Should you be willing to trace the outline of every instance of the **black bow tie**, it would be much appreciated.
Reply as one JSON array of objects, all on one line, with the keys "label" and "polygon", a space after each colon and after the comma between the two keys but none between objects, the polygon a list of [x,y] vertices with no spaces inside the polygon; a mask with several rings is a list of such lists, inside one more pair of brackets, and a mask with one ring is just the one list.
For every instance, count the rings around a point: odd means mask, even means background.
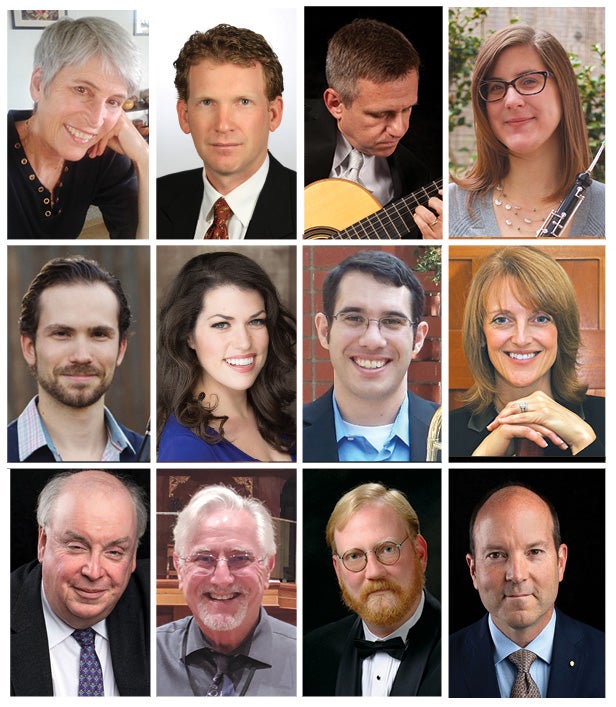
[{"label": "black bow tie", "polygon": [[354,640],[359,655],[362,659],[373,655],[378,652],[386,652],[392,657],[401,660],[405,650],[405,644],[401,637],[397,637],[383,641],[379,640],[375,641],[371,641],[359,639]]}]

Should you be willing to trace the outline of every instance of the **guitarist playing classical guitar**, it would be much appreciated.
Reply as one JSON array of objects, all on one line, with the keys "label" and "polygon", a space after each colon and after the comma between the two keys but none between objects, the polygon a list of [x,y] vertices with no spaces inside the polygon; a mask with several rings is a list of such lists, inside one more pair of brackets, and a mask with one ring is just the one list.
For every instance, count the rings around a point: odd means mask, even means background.
[{"label": "guitarist playing classical guitar", "polygon": [[[305,141],[305,184],[328,178],[342,178],[356,182],[370,191],[378,202],[384,205],[422,187],[430,181],[428,171],[400,141],[408,130],[411,113],[418,100],[419,55],[407,38],[398,30],[380,21],[368,19],[356,19],[338,30],[329,42],[326,63],[326,75],[328,86],[323,95],[323,101],[309,101],[306,108]],[[442,199],[433,195],[424,204],[416,207],[407,237],[442,238]]]}]

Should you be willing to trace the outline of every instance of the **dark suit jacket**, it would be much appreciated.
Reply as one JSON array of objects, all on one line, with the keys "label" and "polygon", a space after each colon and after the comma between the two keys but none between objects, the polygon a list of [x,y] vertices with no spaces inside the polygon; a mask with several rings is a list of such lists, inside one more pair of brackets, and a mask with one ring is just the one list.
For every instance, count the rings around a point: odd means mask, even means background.
[{"label": "dark suit jacket", "polygon": [[[602,632],[569,617],[557,610],[553,652],[547,694],[547,698],[605,697],[605,637]],[[492,654],[493,646],[486,615],[478,622],[453,634],[450,638],[449,661],[449,697],[470,697],[475,698],[500,697]]]},{"label": "dark suit jacket", "polygon": [[[270,164],[266,180],[259,196],[245,236],[246,239],[277,239],[296,238],[296,172],[285,167],[270,154]],[[203,197],[202,167],[157,178],[157,239],[193,239]]]},{"label": "dark suit jacket", "polygon": [[[312,403],[304,404],[303,413],[303,462],[332,462],[339,461],[335,430],[332,394],[333,388]],[[411,461],[426,461],[427,454],[426,441],[431,420],[438,406],[434,403],[426,400],[409,391],[411,455]]]},{"label": "dark suit jacket", "polygon": [[[305,696],[361,696],[361,664],[353,642],[355,638],[363,638],[362,620],[353,614],[341,620],[316,629],[305,636],[303,651],[304,658],[303,681]],[[439,602],[426,591],[426,599],[421,619],[409,632],[407,648],[392,686],[391,696],[439,696],[441,692],[441,614]]]},{"label": "dark suit jacket", "polygon": [[[305,109],[305,185],[329,177],[334,157],[338,133],[337,122],[327,109],[322,99],[307,101]],[[405,196],[428,184],[432,180],[429,171],[413,154],[407,147],[400,142],[393,154],[387,158],[393,181],[395,199]]]},{"label": "dark suit jacket", "polygon": [[[49,651],[41,598],[41,567],[37,560],[19,568],[11,573],[11,695],[22,696],[53,696],[53,691]],[[140,560],[124,593],[107,619],[112,662],[115,680],[121,696],[150,696],[149,613],[149,561]]]}]

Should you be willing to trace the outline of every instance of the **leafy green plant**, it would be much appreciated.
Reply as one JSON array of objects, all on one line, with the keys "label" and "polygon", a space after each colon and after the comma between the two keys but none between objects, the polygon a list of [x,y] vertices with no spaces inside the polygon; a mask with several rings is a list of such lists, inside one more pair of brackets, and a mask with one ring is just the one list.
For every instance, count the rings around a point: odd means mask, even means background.
[{"label": "leafy green plant", "polygon": [[417,261],[415,268],[418,272],[428,273],[432,273],[432,282],[438,284],[441,279],[441,247],[436,246],[415,247],[415,254]]},{"label": "leafy green plant", "polygon": [[[595,65],[583,65],[579,58],[573,54],[568,55],[576,75],[589,136],[590,149],[593,155],[597,152],[605,135],[605,50],[598,44],[593,44],[593,53],[597,55],[602,71],[597,75]],[[605,166],[604,161],[600,160],[593,170],[592,176],[599,181],[605,182]]]},{"label": "leafy green plant", "polygon": [[[449,13],[449,23],[448,27],[449,41],[449,130],[450,134],[458,127],[473,128],[473,123],[467,116],[466,107],[470,104],[471,98],[470,92],[472,69],[474,61],[482,41],[478,27],[487,16],[488,12],[487,8],[450,8]],[[456,167],[456,160],[450,152],[450,166],[453,171]],[[469,153],[468,148],[462,148],[458,151]],[[474,157],[469,155],[469,162],[474,161]]]},{"label": "leafy green plant", "polygon": [[478,52],[482,41],[477,30],[479,25],[487,16],[488,12],[487,8],[451,8],[449,12],[449,85],[449,132],[453,131],[456,127],[465,126],[472,127],[472,123],[463,114],[464,108],[470,103],[471,97],[470,91],[473,62]]}]

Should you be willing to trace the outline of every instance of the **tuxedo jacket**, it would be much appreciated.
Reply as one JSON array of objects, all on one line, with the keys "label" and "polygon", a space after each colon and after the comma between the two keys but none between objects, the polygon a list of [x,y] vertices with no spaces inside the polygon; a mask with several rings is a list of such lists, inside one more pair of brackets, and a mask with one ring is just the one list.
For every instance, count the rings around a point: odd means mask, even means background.
[{"label": "tuxedo jacket", "polygon": [[[20,696],[53,696],[53,688],[49,649],[41,598],[41,566],[36,560],[15,570],[11,575],[11,695]],[[149,611],[149,561],[139,560],[124,593],[107,619],[110,649],[114,675],[120,696],[150,696]]]},{"label": "tuxedo jacket", "polygon": [[[303,656],[303,683],[305,696],[361,696],[361,662],[354,644],[355,638],[363,638],[362,620],[354,614],[339,621],[325,625],[309,633],[304,637]],[[426,599],[421,618],[411,629],[408,635],[407,646],[390,692],[390,696],[441,696],[441,612],[439,602],[426,591]]]},{"label": "tuxedo jacket", "polygon": [[[332,396],[333,387],[322,396],[313,402],[304,405],[303,412],[303,462],[332,462],[339,461],[336,437]],[[436,403],[424,399],[409,391],[409,400],[410,410],[409,414],[411,449],[411,461],[426,461],[427,453],[426,441],[431,420],[438,407]]]},{"label": "tuxedo jacket", "polygon": [[[605,697],[605,637],[603,632],[571,618],[557,610],[552,660],[546,698]],[[449,696],[478,698],[491,697],[500,697],[493,658],[493,645],[486,616],[479,621],[453,634],[450,638],[449,661]]]},{"label": "tuxedo jacket", "polygon": [[[257,201],[244,239],[287,239],[296,238],[296,172],[285,167],[269,153],[270,163],[266,180]],[[203,167],[168,175],[157,178],[157,239],[193,239],[199,216],[203,197]]]},{"label": "tuxedo jacket", "polygon": [[[337,122],[327,109],[322,99],[313,99],[306,102],[305,114],[305,186],[317,180],[329,178],[336,148],[338,133]],[[387,160],[390,168],[394,190],[394,199],[401,198],[427,185],[431,180],[429,170],[413,154],[408,148],[399,142],[396,150]]]}]

